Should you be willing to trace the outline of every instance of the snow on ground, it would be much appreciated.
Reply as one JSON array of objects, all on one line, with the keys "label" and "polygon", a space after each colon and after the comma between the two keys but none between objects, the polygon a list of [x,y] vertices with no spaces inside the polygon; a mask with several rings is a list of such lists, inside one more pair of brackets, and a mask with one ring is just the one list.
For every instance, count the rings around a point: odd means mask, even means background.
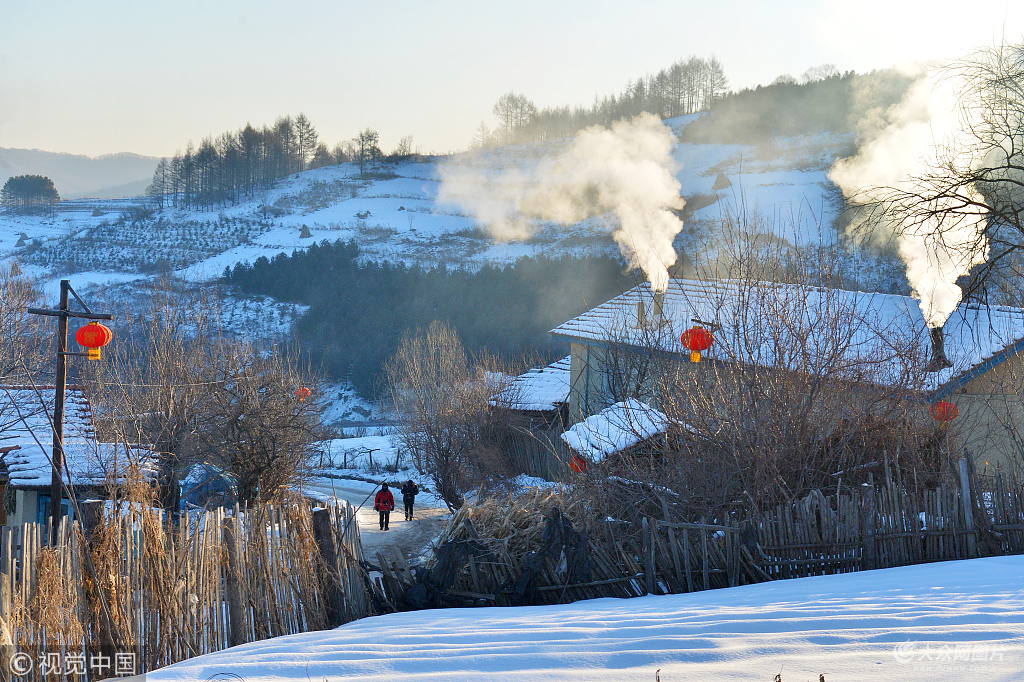
[{"label": "snow on ground", "polygon": [[[379,432],[386,429],[385,423],[387,416],[382,408],[378,404],[366,400],[359,396],[352,385],[347,382],[337,382],[328,387],[328,397],[330,401],[330,405],[324,415],[324,423],[335,425],[348,435],[357,435],[348,431],[360,428],[351,424],[370,423],[369,429],[375,435],[383,435]],[[371,435],[368,433],[359,435]]]},{"label": "snow on ground", "polygon": [[771,680],[778,672],[787,681],[817,680],[823,673],[827,682],[878,680],[906,682],[1018,681],[1024,669],[1024,556],[980,559],[792,580],[673,596],[650,596],[631,600],[601,599],[559,606],[433,610],[394,614],[360,620],[333,630],[271,639],[192,659],[147,675],[152,682],[207,680],[217,675],[254,682],[363,680],[369,682],[493,682],[653,681],[658,668],[662,682],[686,682]]},{"label": "snow on ground", "polygon": [[324,452],[321,470],[328,471],[336,469],[359,470],[371,475],[376,475],[385,471],[383,467],[390,467],[395,470],[407,471],[411,464],[397,441],[388,435],[369,435],[361,437],[334,439],[323,444]]}]

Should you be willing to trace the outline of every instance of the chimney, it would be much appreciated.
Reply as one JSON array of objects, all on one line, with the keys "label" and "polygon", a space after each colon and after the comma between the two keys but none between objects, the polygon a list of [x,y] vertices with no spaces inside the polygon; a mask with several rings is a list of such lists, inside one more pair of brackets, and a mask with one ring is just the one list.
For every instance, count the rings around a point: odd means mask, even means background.
[{"label": "chimney", "polygon": [[654,308],[653,315],[656,320],[660,321],[664,318],[663,307],[665,292],[658,292],[654,294]]},{"label": "chimney", "polygon": [[937,372],[952,366],[944,351],[944,336],[942,327],[935,327],[930,329],[930,333],[932,345],[932,355],[925,369],[926,372]]},{"label": "chimney", "polygon": [[645,304],[643,300],[639,300],[637,303],[637,314],[636,327],[639,328],[646,326],[647,322],[646,317]]}]

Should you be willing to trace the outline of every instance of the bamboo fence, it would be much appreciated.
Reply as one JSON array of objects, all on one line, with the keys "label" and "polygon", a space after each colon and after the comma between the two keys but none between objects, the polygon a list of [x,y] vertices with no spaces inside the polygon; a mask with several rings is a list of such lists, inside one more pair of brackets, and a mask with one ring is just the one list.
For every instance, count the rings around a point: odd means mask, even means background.
[{"label": "bamboo fence", "polygon": [[[176,527],[163,524],[160,510],[132,506],[117,513],[103,513],[103,502],[85,504],[81,521],[62,521],[55,546],[44,546],[45,527],[39,524],[1,527],[0,532],[0,673],[6,677],[13,668],[32,669],[19,680],[66,679],[76,664],[91,680],[126,673],[131,660],[136,674],[150,671],[191,657],[266,638],[333,627],[369,614],[371,603],[354,508],[350,504],[314,511],[301,504],[244,510],[223,508],[183,517]],[[62,667],[46,674],[47,661]]]}]

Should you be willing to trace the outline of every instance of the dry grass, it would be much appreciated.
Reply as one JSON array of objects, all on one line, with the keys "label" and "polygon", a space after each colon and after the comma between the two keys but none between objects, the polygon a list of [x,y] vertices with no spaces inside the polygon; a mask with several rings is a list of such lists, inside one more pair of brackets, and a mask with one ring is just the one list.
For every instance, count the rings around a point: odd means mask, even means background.
[{"label": "dry grass", "polygon": [[531,488],[523,492],[485,498],[465,505],[456,512],[438,540],[438,544],[457,539],[476,537],[504,562],[520,566],[530,553],[540,547],[545,525],[545,518],[557,506],[576,528],[584,532],[595,525],[593,506],[585,496],[560,486],[556,488]]}]

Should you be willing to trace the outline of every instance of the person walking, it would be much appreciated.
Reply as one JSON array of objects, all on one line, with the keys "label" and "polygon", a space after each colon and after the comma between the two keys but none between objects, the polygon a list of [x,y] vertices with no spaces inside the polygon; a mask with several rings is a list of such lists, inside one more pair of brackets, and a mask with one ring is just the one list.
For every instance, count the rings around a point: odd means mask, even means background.
[{"label": "person walking", "polygon": [[389,520],[390,512],[394,509],[395,505],[394,497],[388,486],[387,482],[383,482],[380,490],[375,497],[374,509],[379,512],[380,525],[380,529],[386,531],[389,529]]},{"label": "person walking", "polygon": [[415,497],[419,492],[419,487],[412,479],[406,481],[401,489],[405,510],[406,521],[413,519],[413,509]]}]

